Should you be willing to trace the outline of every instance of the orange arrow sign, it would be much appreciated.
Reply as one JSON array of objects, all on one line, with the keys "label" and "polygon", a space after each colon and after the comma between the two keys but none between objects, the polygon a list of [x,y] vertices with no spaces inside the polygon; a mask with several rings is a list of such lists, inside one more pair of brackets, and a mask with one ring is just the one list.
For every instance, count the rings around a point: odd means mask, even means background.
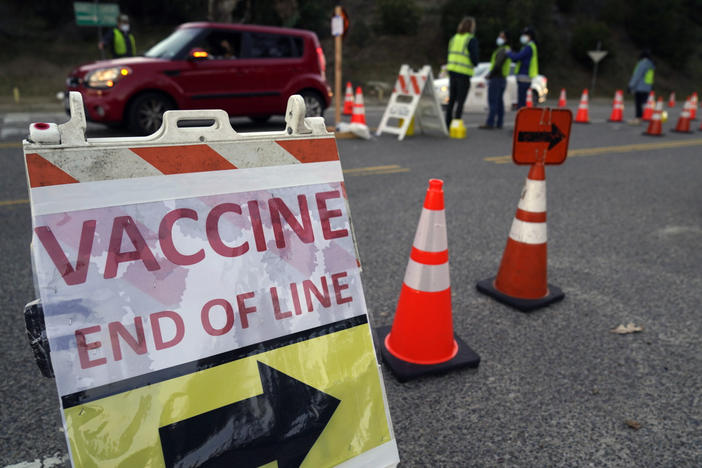
[{"label": "orange arrow sign", "polygon": [[567,109],[533,108],[521,108],[517,114],[515,124],[512,160],[517,164],[532,164],[542,160],[546,164],[562,164],[566,158],[573,113]]}]

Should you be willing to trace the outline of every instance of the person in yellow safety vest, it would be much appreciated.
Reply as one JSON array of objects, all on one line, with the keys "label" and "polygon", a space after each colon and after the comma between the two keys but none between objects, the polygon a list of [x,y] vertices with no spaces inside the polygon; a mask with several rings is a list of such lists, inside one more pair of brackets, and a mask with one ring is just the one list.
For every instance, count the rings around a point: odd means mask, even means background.
[{"label": "person in yellow safety vest", "polygon": [[517,109],[524,107],[526,104],[526,98],[527,92],[530,92],[532,79],[538,75],[538,57],[534,31],[529,27],[525,27],[520,37],[520,41],[523,46],[519,52],[507,52],[507,55],[512,61],[519,62],[515,69],[516,78],[518,89],[518,96]]},{"label": "person in yellow safety vest", "polygon": [[653,85],[654,79],[655,67],[648,50],[643,50],[641,53],[628,85],[628,89],[629,93],[634,93],[636,108],[636,118],[628,122],[634,125],[640,124],[643,111],[643,107],[647,100]]},{"label": "person in yellow safety vest", "polygon": [[502,128],[504,115],[504,93],[506,86],[506,78],[509,74],[511,64],[511,60],[507,57],[510,47],[506,44],[507,40],[506,33],[501,30],[496,40],[497,47],[493,53],[491,59],[491,68],[487,75],[488,89],[488,97],[489,111],[486,123],[478,128],[483,129]]},{"label": "person in yellow safety vest", "polygon": [[118,18],[118,22],[116,27],[108,31],[99,44],[100,50],[108,49],[113,58],[129,57],[134,56],[136,52],[135,39],[133,35],[130,31],[130,23],[127,14],[120,14]]},{"label": "person in yellow safety vest", "polygon": [[449,99],[446,111],[446,124],[449,128],[453,118],[458,119],[462,118],[464,104],[470,88],[470,80],[474,73],[474,64],[478,64],[478,40],[474,37],[475,29],[475,19],[471,17],[464,17],[458,25],[457,32],[449,42],[448,50],[447,69],[449,76]]}]

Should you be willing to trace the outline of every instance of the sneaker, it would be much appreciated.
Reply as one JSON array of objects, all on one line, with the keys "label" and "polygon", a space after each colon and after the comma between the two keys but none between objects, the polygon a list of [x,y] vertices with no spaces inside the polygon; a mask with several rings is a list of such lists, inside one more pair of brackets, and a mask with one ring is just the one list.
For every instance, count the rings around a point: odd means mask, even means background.
[{"label": "sneaker", "polygon": [[485,124],[478,126],[479,129],[492,129],[495,127]]}]

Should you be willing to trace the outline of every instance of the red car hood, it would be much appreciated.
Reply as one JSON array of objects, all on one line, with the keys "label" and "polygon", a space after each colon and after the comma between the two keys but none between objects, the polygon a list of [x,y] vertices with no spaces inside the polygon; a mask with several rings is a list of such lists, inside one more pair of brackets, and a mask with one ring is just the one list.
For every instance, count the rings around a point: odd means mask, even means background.
[{"label": "red car hood", "polygon": [[129,57],[117,59],[101,60],[82,65],[73,70],[70,74],[72,77],[76,75],[81,76],[88,72],[98,69],[103,68],[126,66],[132,67],[141,65],[142,64],[152,64],[168,62],[168,61],[160,58],[138,57]]}]

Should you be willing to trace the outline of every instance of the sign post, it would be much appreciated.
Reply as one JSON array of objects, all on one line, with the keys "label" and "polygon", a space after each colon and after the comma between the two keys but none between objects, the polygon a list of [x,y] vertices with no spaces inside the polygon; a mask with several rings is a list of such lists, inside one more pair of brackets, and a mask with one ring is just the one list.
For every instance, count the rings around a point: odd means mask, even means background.
[{"label": "sign post", "polygon": [[348,23],[343,11],[342,7],[337,5],[334,10],[334,15],[331,24],[332,36],[334,37],[335,53],[335,71],[334,96],[335,118],[335,126],[338,126],[341,121],[342,67],[342,39],[345,32],[345,27]]},{"label": "sign post", "polygon": [[593,51],[588,51],[588,54],[593,62],[593,76],[591,89],[591,93],[594,93],[598,64],[608,53],[608,51],[604,51],[600,50],[601,46],[601,41],[598,41],[597,45],[597,49]]},{"label": "sign post", "polygon": [[[74,466],[259,466],[277,462],[278,466],[394,466],[399,460],[364,299],[360,272],[336,142],[321,117],[305,118],[304,100],[296,94],[288,100],[285,131],[241,134],[232,130],[227,113],[221,110],[167,111],[161,129],[149,137],[85,140],[85,113],[79,92],[69,96],[71,119],[65,124],[32,123],[24,151],[33,227],[32,257],[69,450]],[[178,127],[180,120],[213,120],[207,127]]]}]

